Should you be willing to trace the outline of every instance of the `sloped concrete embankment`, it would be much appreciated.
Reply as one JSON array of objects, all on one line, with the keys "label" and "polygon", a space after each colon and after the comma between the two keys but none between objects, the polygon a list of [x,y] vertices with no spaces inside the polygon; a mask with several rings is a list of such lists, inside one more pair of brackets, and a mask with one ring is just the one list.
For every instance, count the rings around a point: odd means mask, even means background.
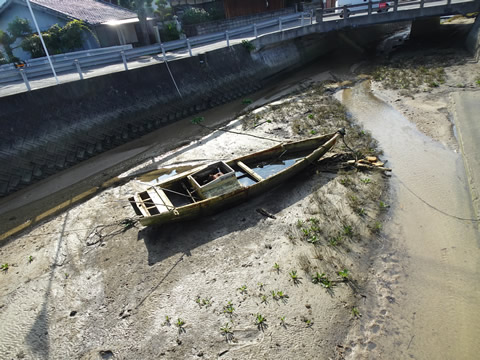
[{"label": "sloped concrete embankment", "polygon": [[160,64],[37,90],[0,99],[0,198],[95,155],[129,141],[153,130],[211,107],[227,102],[258,90],[266,79],[282,71],[299,66],[328,51],[332,41],[327,41],[325,36],[318,35],[308,39],[304,38],[269,46],[250,53],[241,45],[171,62],[169,66],[180,92],[176,88],[165,64]]},{"label": "sloped concrete embankment", "polygon": [[475,23],[467,37],[466,44],[467,49],[474,55],[477,61],[480,60],[480,16],[477,16]]}]

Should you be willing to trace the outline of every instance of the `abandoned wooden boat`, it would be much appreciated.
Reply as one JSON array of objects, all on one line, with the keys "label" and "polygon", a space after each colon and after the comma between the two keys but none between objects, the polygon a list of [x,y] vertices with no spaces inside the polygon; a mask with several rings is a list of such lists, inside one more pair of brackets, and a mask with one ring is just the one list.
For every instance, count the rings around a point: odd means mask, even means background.
[{"label": "abandoned wooden boat", "polygon": [[161,224],[186,220],[213,213],[266,191],[292,177],[323,156],[336,142],[338,138],[344,135],[344,130],[342,129],[334,133],[295,142],[284,143],[265,150],[228,161],[220,161],[184,172],[135,194],[129,200],[139,218],[140,223],[145,226]]}]

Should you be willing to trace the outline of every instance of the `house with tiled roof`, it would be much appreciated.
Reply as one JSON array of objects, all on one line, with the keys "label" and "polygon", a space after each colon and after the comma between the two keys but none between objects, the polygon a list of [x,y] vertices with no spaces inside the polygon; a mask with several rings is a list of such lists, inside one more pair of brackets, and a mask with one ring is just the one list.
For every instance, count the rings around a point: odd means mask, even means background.
[{"label": "house with tiled roof", "polygon": [[[45,31],[55,24],[62,26],[73,20],[80,20],[87,24],[92,31],[96,36],[98,42],[91,36],[85,36],[84,49],[138,43],[140,30],[139,25],[139,21],[136,13],[122,7],[98,0],[30,0],[31,6],[38,24],[41,31]],[[6,30],[9,23],[17,17],[27,19],[34,29],[34,23],[25,0],[8,0],[2,5],[0,5],[0,30]],[[28,55],[24,53],[18,47],[15,51],[18,58],[24,58]]]}]

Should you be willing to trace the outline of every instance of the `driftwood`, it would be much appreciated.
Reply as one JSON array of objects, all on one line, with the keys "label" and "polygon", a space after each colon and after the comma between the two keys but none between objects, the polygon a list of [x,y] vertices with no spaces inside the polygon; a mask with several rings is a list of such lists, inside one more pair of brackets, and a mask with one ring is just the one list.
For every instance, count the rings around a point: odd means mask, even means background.
[{"label": "driftwood", "polygon": [[262,215],[266,217],[273,218],[271,219],[276,219],[276,216],[272,214],[261,208],[257,208],[256,211]]},{"label": "driftwood", "polygon": [[383,166],[383,165],[384,164],[380,162],[382,165],[378,165],[375,163],[364,162],[360,160],[356,163],[355,160],[350,160],[346,162],[348,164],[355,167],[359,169],[374,170],[384,171],[391,172],[392,170],[391,168],[387,168]]}]

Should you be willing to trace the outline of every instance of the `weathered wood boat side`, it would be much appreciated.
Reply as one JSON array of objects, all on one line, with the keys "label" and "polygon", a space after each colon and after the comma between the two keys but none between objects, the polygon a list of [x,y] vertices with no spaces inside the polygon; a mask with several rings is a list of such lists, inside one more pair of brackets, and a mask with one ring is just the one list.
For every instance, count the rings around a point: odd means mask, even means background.
[{"label": "weathered wood boat side", "polygon": [[[197,168],[175,176],[159,184],[152,186],[145,191],[136,194],[129,199],[142,225],[147,226],[187,220],[214,213],[267,191],[302,171],[311,164],[319,160],[336,142],[339,137],[343,136],[344,131],[340,130],[333,134],[324,135],[296,142],[281,144],[262,151],[225,162],[220,162]],[[281,170],[270,176],[264,178],[257,171],[267,167],[272,163],[261,164],[266,161],[278,161],[280,158],[283,163],[292,162],[291,166],[286,166]],[[287,161],[283,160],[287,154],[292,158]],[[304,155],[295,158],[295,153]],[[256,169],[255,164],[260,164]]]}]

